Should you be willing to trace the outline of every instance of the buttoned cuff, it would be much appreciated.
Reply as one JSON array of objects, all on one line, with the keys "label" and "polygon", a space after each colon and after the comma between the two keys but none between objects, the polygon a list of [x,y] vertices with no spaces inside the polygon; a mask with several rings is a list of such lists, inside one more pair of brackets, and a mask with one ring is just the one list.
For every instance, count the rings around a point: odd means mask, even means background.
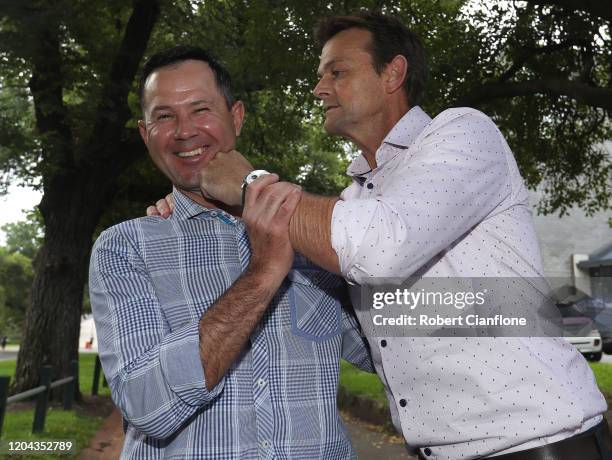
[{"label": "buttoned cuff", "polygon": [[206,382],[200,356],[198,322],[195,322],[165,337],[161,344],[159,355],[161,371],[168,386],[184,403],[194,406],[200,406],[210,402],[216,398],[224,388],[225,376],[209,391],[206,386]]}]

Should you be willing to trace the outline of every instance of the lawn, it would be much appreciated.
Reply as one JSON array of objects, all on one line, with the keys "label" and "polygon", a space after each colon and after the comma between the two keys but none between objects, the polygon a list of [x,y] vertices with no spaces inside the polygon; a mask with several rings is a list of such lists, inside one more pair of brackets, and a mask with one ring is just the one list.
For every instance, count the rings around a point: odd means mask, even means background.
[{"label": "lawn", "polygon": [[383,385],[377,374],[373,374],[362,371],[342,359],[340,369],[340,386],[345,388],[349,393],[370,398],[388,405],[388,403]]},{"label": "lawn", "polygon": [[[34,410],[30,408],[22,410],[12,411],[10,405],[5,416],[2,437],[2,441],[15,440],[51,441],[70,440],[77,444],[73,456],[63,458],[72,458],[83,448],[87,446],[91,438],[104,421],[104,417],[83,414],[80,410],[63,411],[60,406],[50,405],[48,409],[45,424],[45,429],[43,433],[35,435],[31,433]],[[90,395],[93,381],[93,374],[96,354],[90,353],[82,353],[79,357],[79,385],[81,392],[85,395]],[[15,360],[0,361],[0,375],[14,375],[15,367]],[[110,395],[109,389],[102,386],[100,381],[99,395]],[[57,459],[58,454],[45,456],[36,454],[36,459]],[[11,459],[30,458],[26,456],[21,457],[11,455]],[[4,452],[0,449],[0,455]]]},{"label": "lawn", "polygon": [[593,371],[598,385],[601,391],[605,394],[610,398],[612,398],[612,364],[598,363],[589,363],[591,368]]}]

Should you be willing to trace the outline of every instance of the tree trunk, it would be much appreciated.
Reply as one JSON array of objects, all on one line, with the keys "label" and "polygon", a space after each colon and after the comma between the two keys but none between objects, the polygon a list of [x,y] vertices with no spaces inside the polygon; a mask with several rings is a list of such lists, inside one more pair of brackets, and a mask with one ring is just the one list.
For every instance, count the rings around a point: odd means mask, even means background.
[{"label": "tree trunk", "polygon": [[[19,350],[14,392],[21,392],[38,385],[40,366],[47,364],[54,367],[54,380],[70,375],[70,362],[78,357],[78,343],[84,286],[87,278],[87,271],[93,233],[101,211],[100,201],[103,193],[88,194],[90,186],[80,184],[71,177],[65,177],[54,182],[55,188],[47,189],[40,206],[45,222],[45,240],[36,260],[36,270],[29,307],[26,314],[24,340]],[[56,393],[61,394],[61,389]]]}]

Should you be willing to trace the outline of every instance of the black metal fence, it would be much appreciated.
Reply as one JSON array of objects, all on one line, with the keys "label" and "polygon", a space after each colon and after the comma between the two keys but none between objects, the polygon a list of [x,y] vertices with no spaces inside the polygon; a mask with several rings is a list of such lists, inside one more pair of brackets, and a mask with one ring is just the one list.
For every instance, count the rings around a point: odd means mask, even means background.
[{"label": "black metal fence", "polygon": [[[8,394],[10,380],[10,376],[0,376],[0,437],[2,432],[7,405],[32,398],[36,396],[36,402],[32,430],[33,434],[43,432],[50,393],[52,389],[64,386],[63,399],[63,410],[71,410],[78,387],[78,381],[79,369],[77,360],[71,361],[71,375],[52,382],[53,367],[48,365],[42,367],[40,376],[40,385],[24,392],[10,396]],[[92,388],[92,395],[98,395],[99,382],[101,371],[99,356],[96,355]],[[106,380],[103,377],[103,386],[107,386]]]}]

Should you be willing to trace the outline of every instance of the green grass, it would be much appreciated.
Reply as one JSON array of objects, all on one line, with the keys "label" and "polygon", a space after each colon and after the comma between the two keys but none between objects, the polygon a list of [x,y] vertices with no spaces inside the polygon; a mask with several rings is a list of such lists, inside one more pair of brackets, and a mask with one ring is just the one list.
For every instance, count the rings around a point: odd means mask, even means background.
[{"label": "green grass", "polygon": [[[2,437],[2,441],[13,440],[70,440],[77,443],[74,456],[83,448],[88,446],[91,438],[104,421],[104,417],[91,416],[80,414],[73,410],[65,411],[51,404],[48,409],[45,421],[45,429],[43,433],[35,435],[31,433],[34,409],[11,411],[10,407],[5,416]],[[96,354],[92,353],[80,353],[79,358],[79,385],[81,392],[85,395],[90,395],[92,386],[95,361]],[[16,364],[15,360],[0,361],[0,375],[14,376]],[[100,380],[99,395],[110,395],[109,389],[102,386],[102,380]],[[58,454],[46,456],[37,455],[31,458],[42,459],[58,459]],[[16,456],[11,455],[10,459],[30,458],[26,456]]]},{"label": "green grass", "polygon": [[[81,392],[86,395],[90,395],[92,390],[93,377],[96,353],[79,353],[79,387]],[[12,378],[15,372],[16,362],[15,360],[9,360],[5,361],[0,361],[0,375],[8,375]],[[102,379],[100,377],[98,394],[102,396],[110,396],[110,391],[108,387],[103,387],[102,383]]]},{"label": "green grass", "polygon": [[[82,393],[91,395],[96,353],[79,353],[79,387]],[[102,386],[102,373],[99,381],[98,394],[102,396],[110,396],[110,388]]]},{"label": "green grass", "polygon": [[[39,440],[52,441],[69,440],[76,444],[72,456],[64,456],[64,458],[74,458],[81,450],[89,445],[90,440],[104,421],[103,417],[79,415],[74,410],[65,411],[57,407],[49,407],[47,413],[44,432],[39,434],[31,434],[34,413],[34,409],[6,412],[4,427],[2,435],[2,441],[15,440]],[[48,459],[57,459],[59,454],[51,455],[10,456],[11,459],[25,458]]]},{"label": "green grass", "polygon": [[388,406],[388,403],[382,382],[376,374],[371,374],[360,370],[342,359],[340,369],[340,386],[343,387],[352,394],[367,397],[378,401]]},{"label": "green grass", "polygon": [[589,363],[591,368],[593,371],[598,385],[601,391],[608,396],[612,398],[612,364],[598,363]]}]

